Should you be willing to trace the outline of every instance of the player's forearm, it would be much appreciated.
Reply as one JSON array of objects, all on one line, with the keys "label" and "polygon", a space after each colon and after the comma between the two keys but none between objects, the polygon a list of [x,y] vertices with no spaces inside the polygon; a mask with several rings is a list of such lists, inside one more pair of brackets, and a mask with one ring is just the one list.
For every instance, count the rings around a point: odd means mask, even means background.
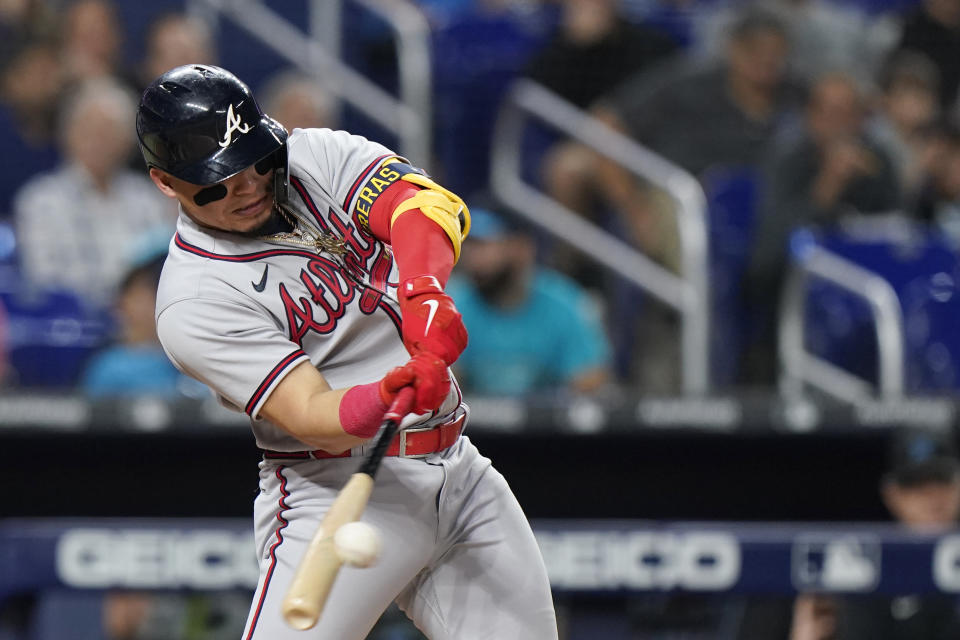
[{"label": "player's forearm", "polygon": [[333,453],[339,453],[360,444],[364,440],[346,432],[340,422],[339,411],[341,401],[348,389],[320,390],[306,395],[299,402],[289,403],[276,396],[283,385],[282,383],[264,405],[260,415],[281,428],[311,449],[320,449]]},{"label": "player's forearm", "polygon": [[[333,453],[338,453],[358,445],[371,436],[361,437],[345,429],[342,420],[345,415],[342,409],[345,395],[356,406],[368,400],[370,404],[379,402],[379,398],[369,394],[348,396],[349,391],[358,387],[332,389],[323,376],[308,362],[304,362],[283,378],[263,404],[259,415],[282,429],[312,449],[321,449]],[[373,416],[377,424],[385,409],[379,406],[370,408],[380,413]],[[347,419],[357,414],[356,410],[351,414],[346,414]]]}]

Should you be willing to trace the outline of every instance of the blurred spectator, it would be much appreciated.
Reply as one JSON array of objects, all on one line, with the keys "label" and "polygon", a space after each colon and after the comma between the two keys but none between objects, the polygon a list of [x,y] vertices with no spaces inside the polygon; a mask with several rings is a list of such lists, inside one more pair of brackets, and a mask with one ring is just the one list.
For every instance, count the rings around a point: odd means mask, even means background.
[{"label": "blurred spectator", "polygon": [[627,22],[620,14],[618,0],[563,0],[561,21],[556,31],[543,49],[534,55],[525,74],[582,109],[588,107],[598,98],[614,88],[631,74],[647,68],[653,63],[673,53],[677,48],[670,38],[652,28]]},{"label": "blurred spectator", "polygon": [[[949,596],[847,597],[840,598],[816,594],[799,596],[793,604],[758,601],[748,603],[738,636],[742,640],[925,640],[950,640],[960,637],[960,615],[955,598]],[[888,470],[880,482],[881,498],[894,519],[908,529],[921,533],[940,532],[955,527],[960,515],[960,467],[952,432],[939,432],[912,428],[895,431],[890,440]]]},{"label": "blurred spectator", "polygon": [[514,396],[533,393],[562,391],[587,392],[596,391],[608,380],[611,354],[599,316],[586,294],[564,276],[536,265],[534,239],[510,221],[482,208],[473,208],[472,226],[459,266],[459,276],[452,279],[448,289],[455,300],[470,334],[470,344],[457,362],[457,371],[465,386],[475,393]]},{"label": "blurred spectator", "polygon": [[940,77],[940,103],[945,110],[951,110],[956,102],[958,86],[960,86],[960,0],[924,0],[904,21],[902,33],[896,50],[911,50],[920,52],[928,56],[938,68]]},{"label": "blurred spectator", "polygon": [[183,65],[193,63],[206,64],[217,64],[216,50],[211,31],[206,23],[194,17],[178,12],[168,12],[160,15],[149,24],[145,36],[145,58],[141,65],[135,83],[136,89],[141,90],[167,70]]},{"label": "blurred spectator", "polygon": [[940,532],[955,526],[960,516],[960,462],[951,431],[944,433],[914,429],[905,429],[893,434],[889,449],[888,470],[882,481],[881,492],[884,503],[896,520],[911,529],[923,532]]},{"label": "blurred spectator", "polygon": [[927,131],[923,156],[925,169],[924,182],[914,209],[915,216],[929,223],[944,233],[956,247],[960,248],[960,129],[950,123],[941,123]]},{"label": "blurred spectator", "polygon": [[925,157],[930,129],[940,116],[939,98],[939,78],[937,69],[927,57],[917,52],[903,51],[891,57],[880,76],[882,93],[878,102],[879,109],[868,125],[869,133],[891,154],[905,200],[913,201],[926,171]]},{"label": "blurred spectator", "polygon": [[85,80],[120,75],[119,67],[123,34],[114,3],[109,0],[75,0],[65,8],[62,19],[61,34],[61,60],[69,81],[73,83],[81,83]]},{"label": "blurred spectator", "polygon": [[598,114],[617,128],[625,131],[645,145],[696,175],[715,165],[753,165],[758,161],[765,146],[784,116],[796,106],[800,93],[786,75],[788,43],[784,25],[774,14],[757,9],[739,13],[729,30],[721,63],[704,67],[690,64],[681,69],[670,67],[652,73],[633,76],[602,104]]},{"label": "blurred spectator", "polygon": [[[686,57],[659,64],[656,68],[633,75],[590,110],[598,119],[698,177],[711,169],[728,167],[749,168],[757,166],[769,142],[793,117],[800,102],[800,90],[786,74],[788,43],[784,26],[774,14],[755,7],[738,13],[728,32],[723,59],[703,64]],[[594,150],[579,146],[579,153],[567,153],[562,162],[545,164],[544,187],[553,198],[624,238],[668,270],[680,271],[679,237],[674,201],[658,186],[639,180],[625,168]],[[676,353],[656,352],[660,345],[674,344],[672,320],[652,308],[641,308],[633,291],[628,294],[616,292],[610,318],[618,356],[617,370],[627,377],[639,377],[643,386],[667,392],[674,390],[679,378]],[[584,265],[581,257],[560,251],[552,259],[566,271],[590,287],[600,281],[591,265]]]},{"label": "blurred spectator", "polygon": [[786,264],[787,242],[791,231],[801,225],[833,225],[845,214],[890,212],[901,206],[897,177],[890,156],[866,135],[867,101],[863,91],[852,77],[840,74],[828,74],[820,79],[811,90],[806,110],[806,130],[795,140],[782,141],[774,146],[767,166],[766,193],[756,230],[748,277],[748,295],[754,342],[747,367],[749,382],[770,385],[774,374],[773,325]]},{"label": "blurred spectator", "polygon": [[16,190],[36,173],[54,168],[59,157],[53,142],[55,125],[63,82],[57,45],[53,40],[22,40],[15,49],[10,52],[0,73],[0,146],[4,150],[0,157],[0,215],[8,215],[11,211],[11,200]]},{"label": "blurred spectator", "polygon": [[[106,640],[234,640],[241,637],[248,612],[251,594],[235,591],[177,593],[173,592],[112,591],[103,595],[102,624]],[[367,636],[367,640],[427,640],[394,603],[387,609]]]},{"label": "blurred spectator", "polygon": [[59,57],[58,43],[52,39],[23,41],[22,46],[13,53],[3,70],[3,101],[12,111],[17,125],[26,139],[40,143],[48,141],[54,132],[58,101],[63,90],[63,78]]},{"label": "blurred spectator", "polygon": [[133,146],[135,104],[126,91],[112,81],[101,79],[85,83],[71,96],[64,107],[59,136],[64,162],[60,169],[34,177],[15,196],[14,211],[22,271],[28,282],[40,288],[59,287],[70,289],[94,305],[108,305],[117,284],[125,271],[138,238],[160,227],[172,228],[176,214],[167,200],[158,194],[145,176],[124,168]]},{"label": "blurred spectator", "polygon": [[[666,36],[649,27],[628,23],[619,12],[618,2],[612,0],[563,0],[561,21],[553,37],[532,59],[525,74],[580,108],[587,109],[599,98],[613,90],[628,77],[649,68],[657,62],[665,59],[677,49],[676,45]],[[569,207],[596,220],[599,216],[593,213],[592,183],[597,181],[595,155],[577,142],[561,142],[548,147],[540,168],[550,193]],[[579,265],[579,260],[560,251],[557,258],[569,272],[585,283],[593,285],[594,276],[587,274],[587,268]]]},{"label": "blurred spectator", "polygon": [[[748,0],[778,16],[784,25],[791,45],[789,60],[790,69],[798,77],[810,82],[825,73],[840,71],[850,74],[865,82],[874,78],[883,59],[896,43],[898,32],[897,20],[891,15],[871,16],[854,3],[841,3],[831,0]],[[700,29],[698,36],[699,47],[707,56],[717,56],[721,50],[722,34],[737,10],[731,7],[707,15],[698,22]]]},{"label": "blurred spectator", "polygon": [[298,71],[286,70],[271,77],[260,92],[263,110],[277,120],[290,132],[295,128],[337,128],[337,121],[333,99],[318,81]]},{"label": "blurred spectator", "polygon": [[56,31],[56,22],[53,11],[46,0],[3,0],[0,4],[0,64],[5,64],[14,51],[24,42],[51,37]]},{"label": "blurred spectator", "polygon": [[[884,503],[897,522],[912,530],[920,532],[942,532],[956,526],[960,512],[960,464],[951,432],[938,432],[918,430],[906,430],[896,433],[891,444],[889,470],[882,482],[881,491]],[[918,638],[941,640],[960,638],[960,616],[955,598],[948,596],[925,596],[910,595],[893,598],[848,598],[843,600],[838,609],[838,636],[844,640],[910,640]]]},{"label": "blurred spectator", "polygon": [[202,593],[159,593],[116,591],[105,594],[103,606],[103,626],[106,640],[176,640],[180,639],[215,640],[232,640],[242,635],[249,608],[249,594],[233,591]]},{"label": "blurred spectator", "polygon": [[86,368],[81,383],[81,390],[89,396],[109,396],[146,393],[173,397],[194,386],[191,380],[182,376],[165,355],[157,337],[155,319],[156,292],[165,255],[135,266],[124,276],[116,298],[115,311],[120,327],[119,341],[94,356]]},{"label": "blurred spectator", "polygon": [[[673,64],[631,77],[593,111],[597,117],[616,129],[623,132],[697,176],[713,166],[753,166],[785,117],[798,102],[798,92],[785,75],[787,41],[782,24],[768,12],[751,11],[741,14],[731,28],[723,62],[704,67],[687,63]],[[553,196],[574,210],[590,214],[609,207],[618,215],[629,238],[652,257],[671,267],[676,267],[676,232],[673,214],[655,189],[639,183],[623,167],[585,151],[580,158],[547,175],[547,187]]]}]

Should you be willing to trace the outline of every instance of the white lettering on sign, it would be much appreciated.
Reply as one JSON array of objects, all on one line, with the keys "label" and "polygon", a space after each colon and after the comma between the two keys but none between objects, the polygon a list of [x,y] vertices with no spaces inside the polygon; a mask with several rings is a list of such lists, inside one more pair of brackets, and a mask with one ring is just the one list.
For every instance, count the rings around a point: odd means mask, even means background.
[{"label": "white lettering on sign", "polygon": [[738,581],[741,571],[740,547],[734,536],[720,532],[703,532],[693,533],[638,531],[630,532],[569,531],[561,532],[540,532],[537,536],[552,584],[556,588],[592,590],[597,589],[664,589],[681,588],[700,591],[727,590]]},{"label": "white lettering on sign", "polygon": [[66,532],[58,541],[56,551],[56,564],[58,576],[66,585],[77,588],[105,588],[109,587],[222,589],[239,587],[255,588],[258,577],[257,560],[252,535],[219,530],[196,530],[192,531],[154,530],[72,529]]},{"label": "white lettering on sign", "polygon": [[934,548],[933,559],[933,581],[940,590],[950,592],[960,592],[960,535],[948,535],[939,540]]}]

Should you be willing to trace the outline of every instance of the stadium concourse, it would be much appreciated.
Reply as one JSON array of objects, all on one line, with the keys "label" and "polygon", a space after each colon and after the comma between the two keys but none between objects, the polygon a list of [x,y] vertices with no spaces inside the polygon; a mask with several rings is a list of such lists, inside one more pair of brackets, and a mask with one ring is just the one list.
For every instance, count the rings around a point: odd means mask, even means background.
[{"label": "stadium concourse", "polygon": [[[960,110],[960,0],[479,0],[236,2],[205,0],[22,0],[0,11],[0,394],[0,463],[7,485],[0,512],[0,640],[210,640],[242,636],[259,576],[250,505],[263,487],[256,474],[265,456],[251,436],[251,418],[173,365],[157,339],[154,308],[161,267],[190,214],[156,191],[140,155],[134,121],[142,91],[155,77],[184,63],[227,68],[251,87],[261,109],[285,128],[345,130],[381,144],[464,200],[475,222],[447,288],[473,341],[451,368],[470,410],[465,434],[505,477],[530,522],[548,572],[561,640],[869,640],[960,638],[960,419],[960,259]],[[290,303],[300,342],[321,335],[315,313],[336,308],[322,298],[329,274],[303,271],[316,298]],[[384,190],[373,178],[343,183],[346,202],[326,201],[327,215],[368,230],[359,199]],[[393,604],[367,636],[373,640],[421,640],[426,636]],[[277,266],[240,278],[249,296],[279,284]],[[224,120],[220,149],[246,135],[239,105]],[[350,261],[368,245],[352,235],[340,242]],[[233,177],[202,186],[212,204]],[[401,312],[388,302],[374,309],[402,326]],[[286,184],[293,212],[302,198],[293,179]],[[276,227],[302,239],[304,227]]]}]

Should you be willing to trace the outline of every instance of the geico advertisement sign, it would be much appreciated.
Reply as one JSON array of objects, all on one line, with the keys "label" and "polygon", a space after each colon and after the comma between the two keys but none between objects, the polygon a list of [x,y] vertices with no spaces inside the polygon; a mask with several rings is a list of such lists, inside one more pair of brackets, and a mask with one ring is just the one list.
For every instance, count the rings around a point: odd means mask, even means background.
[{"label": "geico advertisement sign", "polygon": [[940,539],[935,546],[933,556],[933,574],[934,582],[938,589],[949,592],[960,592],[960,535],[947,535]]},{"label": "geico advertisement sign", "polygon": [[729,589],[738,581],[741,570],[741,556],[739,544],[732,535],[716,532],[685,533],[663,532],[594,532],[582,531],[548,532],[539,531],[537,537],[553,587],[570,589],[662,589],[681,588],[704,591]]},{"label": "geico advertisement sign", "polygon": [[254,588],[257,582],[258,570],[252,535],[219,530],[174,531],[152,530],[72,529],[61,536],[56,547],[56,565],[59,578],[68,586],[80,588],[124,587],[151,588],[176,588],[180,587],[210,589],[241,587]]}]

